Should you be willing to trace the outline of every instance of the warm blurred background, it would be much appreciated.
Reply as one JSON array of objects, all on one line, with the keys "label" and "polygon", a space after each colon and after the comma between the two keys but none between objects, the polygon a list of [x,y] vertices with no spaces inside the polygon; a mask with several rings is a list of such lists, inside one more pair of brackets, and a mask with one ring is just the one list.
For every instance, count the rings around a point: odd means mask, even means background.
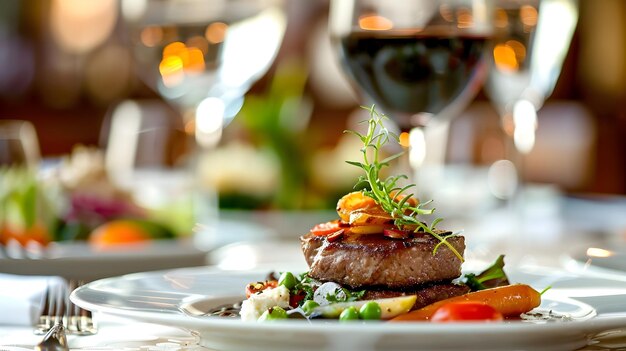
[{"label": "warm blurred background", "polygon": [[[352,188],[355,172],[343,162],[357,153],[358,147],[342,136],[342,130],[351,127],[358,110],[358,100],[340,70],[330,46],[327,30],[328,1],[286,0],[287,28],[278,56],[267,74],[251,87],[241,111],[224,130],[218,145],[205,153],[198,162],[204,180],[218,188],[221,208],[270,209],[328,209],[333,207],[338,196]],[[187,141],[194,128],[140,77],[141,66],[133,59],[132,40],[139,40],[148,48],[169,35],[167,31],[149,28],[130,39],[122,16],[142,6],[143,1],[21,0],[0,0],[0,119],[19,119],[31,121],[35,127],[43,160],[56,160],[68,154],[90,153],[76,145],[103,147],[111,143],[110,133],[114,128],[113,115],[129,101],[137,102],[151,113],[164,115],[175,132],[167,136],[168,150],[158,161],[174,167],[192,148]],[[534,149],[524,160],[524,181],[556,184],[560,190],[573,195],[606,194],[626,194],[626,2],[619,0],[581,1],[579,22],[556,89],[539,113],[537,139]],[[486,167],[504,156],[503,137],[497,114],[482,91],[465,112],[452,123],[448,151],[448,161]],[[199,47],[219,41],[220,27],[206,28],[205,36],[194,39]]]}]

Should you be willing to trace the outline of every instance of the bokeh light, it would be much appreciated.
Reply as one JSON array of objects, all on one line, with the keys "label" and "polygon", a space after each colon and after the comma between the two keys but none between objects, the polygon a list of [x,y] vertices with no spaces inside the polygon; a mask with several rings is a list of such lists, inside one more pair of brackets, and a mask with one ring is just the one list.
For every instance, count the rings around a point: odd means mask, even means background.
[{"label": "bokeh light", "polygon": [[205,71],[205,61],[203,51],[195,47],[189,47],[181,42],[174,42],[167,45],[163,50],[162,59],[159,68],[163,83],[167,87],[172,87],[181,83],[184,79],[186,75],[198,75]]},{"label": "bokeh light", "polygon": [[538,13],[536,8],[530,5],[524,5],[520,7],[520,17],[521,21],[525,26],[529,27],[533,27],[537,25],[538,17]]},{"label": "bokeh light", "polygon": [[385,17],[377,15],[366,15],[359,18],[359,25],[361,29],[366,30],[376,31],[383,30],[389,30],[393,28],[393,22]]},{"label": "bokeh light", "polygon": [[143,29],[140,34],[140,39],[143,45],[150,47],[154,47],[158,45],[162,41],[164,36],[163,29],[158,26],[148,26]]},{"label": "bokeh light", "polygon": [[103,43],[111,34],[115,26],[117,19],[117,2],[113,0],[85,1],[79,0],[53,0],[51,5],[50,26],[52,37],[57,44],[64,50],[71,53],[85,53]]},{"label": "bokeh light", "polygon": [[494,63],[499,70],[504,71],[514,71],[518,69],[519,65],[513,48],[505,44],[499,44],[494,47],[493,52]]},{"label": "bokeh light", "polygon": [[208,41],[213,44],[217,44],[223,42],[228,28],[227,24],[220,22],[214,22],[208,26],[205,32],[205,36]]},{"label": "bokeh light", "polygon": [[498,28],[507,28],[508,24],[508,16],[507,11],[501,8],[497,8],[495,12],[494,22],[494,26]]},{"label": "bokeh light", "polygon": [[466,8],[460,7],[462,8],[457,9],[457,23],[458,28],[471,28],[473,25],[474,20],[472,15],[472,11]]}]

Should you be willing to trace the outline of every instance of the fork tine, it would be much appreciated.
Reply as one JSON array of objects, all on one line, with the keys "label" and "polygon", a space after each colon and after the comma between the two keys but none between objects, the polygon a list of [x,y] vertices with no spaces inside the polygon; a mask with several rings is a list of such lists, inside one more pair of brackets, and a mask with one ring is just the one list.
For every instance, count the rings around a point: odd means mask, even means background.
[{"label": "fork tine", "polygon": [[[67,305],[69,310],[68,319],[68,329],[70,333],[80,335],[92,335],[97,333],[97,327],[93,319],[90,311],[81,308],[75,305],[69,298],[69,293],[68,296],[68,303]],[[85,283],[82,281],[76,281],[70,280],[69,286],[71,292]]]},{"label": "fork tine", "polygon": [[66,314],[66,309],[68,297],[68,291],[67,282],[63,281],[63,284],[59,285],[57,289],[58,289],[58,293],[56,303],[55,324],[64,323],[64,318]]},{"label": "fork tine", "polygon": [[46,333],[50,328],[52,324],[51,321],[51,311],[50,307],[51,301],[50,297],[51,293],[51,288],[48,284],[42,296],[41,305],[38,322],[34,330],[35,334],[42,335]]},{"label": "fork tine", "polygon": [[47,302],[46,306],[49,316],[53,316],[54,324],[48,329],[43,338],[34,348],[37,351],[60,350],[69,351],[69,347],[67,346],[67,342],[63,320],[65,312],[65,301],[67,293],[67,286],[65,281],[62,281],[60,285],[58,281],[53,282],[48,284]]},{"label": "fork tine", "polygon": [[42,298],[40,317],[34,331],[34,333],[39,335],[47,333],[48,331],[54,324],[61,323],[64,313],[64,296],[66,292],[65,284],[61,284],[55,281],[48,281],[46,284],[46,288]]},{"label": "fork tine", "polygon": [[55,324],[64,324],[67,334],[83,335],[92,335],[97,333],[97,326],[90,311],[81,308],[74,304],[69,298],[71,292],[85,283],[81,281],[70,280],[69,282],[63,282],[63,284],[48,284],[42,298],[40,317],[33,333],[40,335],[46,334]]}]

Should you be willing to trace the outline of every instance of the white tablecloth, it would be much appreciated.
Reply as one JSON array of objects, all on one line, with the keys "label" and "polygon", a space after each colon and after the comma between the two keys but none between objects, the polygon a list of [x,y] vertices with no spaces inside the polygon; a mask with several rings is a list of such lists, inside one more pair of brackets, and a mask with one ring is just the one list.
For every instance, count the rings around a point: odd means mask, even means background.
[{"label": "white tablecloth", "polygon": [[[136,351],[205,351],[209,349],[198,345],[198,338],[188,331],[174,327],[143,323],[107,315],[96,315],[99,326],[97,335],[83,336],[67,335],[68,342],[72,350],[113,350]],[[6,326],[0,326],[0,351],[14,351],[31,350],[43,336],[34,334],[32,327],[18,326]]]}]

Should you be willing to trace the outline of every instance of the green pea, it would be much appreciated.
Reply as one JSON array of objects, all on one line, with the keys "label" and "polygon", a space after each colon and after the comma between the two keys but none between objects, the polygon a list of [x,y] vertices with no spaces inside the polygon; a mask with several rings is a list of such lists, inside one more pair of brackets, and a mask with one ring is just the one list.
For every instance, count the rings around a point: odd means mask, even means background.
[{"label": "green pea", "polygon": [[361,319],[368,320],[378,320],[381,318],[381,314],[382,312],[380,307],[379,304],[373,301],[371,301],[366,303],[360,308],[359,313]]},{"label": "green pea", "polygon": [[275,306],[275,307],[270,308],[263,313],[258,320],[261,321],[279,320],[288,318],[288,316],[285,310],[279,306]]},{"label": "green pea", "polygon": [[359,319],[359,313],[354,306],[350,306],[342,311],[339,317],[340,322],[341,321],[346,321],[355,320]]},{"label": "green pea", "polygon": [[290,290],[294,288],[297,283],[297,281],[294,275],[290,272],[284,272],[280,277],[278,283],[278,285],[282,285],[286,287],[286,288]]},{"label": "green pea", "polygon": [[312,300],[307,300],[301,307],[304,312],[308,315],[309,315],[313,312],[315,308],[319,307],[319,304],[316,302]]}]

